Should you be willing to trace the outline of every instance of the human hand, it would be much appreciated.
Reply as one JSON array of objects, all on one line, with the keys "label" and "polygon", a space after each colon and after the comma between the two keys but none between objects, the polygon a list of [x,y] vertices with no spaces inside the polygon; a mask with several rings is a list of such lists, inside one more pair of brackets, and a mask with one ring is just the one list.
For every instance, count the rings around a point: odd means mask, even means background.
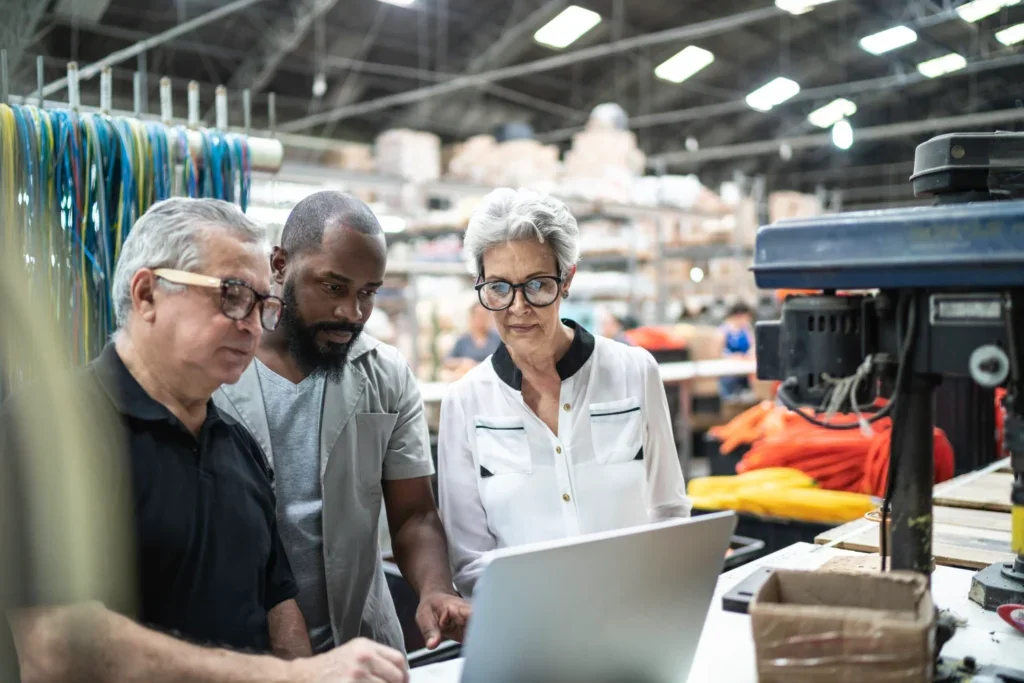
[{"label": "human hand", "polygon": [[435,592],[422,595],[416,614],[416,621],[426,642],[426,647],[431,650],[439,646],[444,638],[462,642],[471,611],[471,605],[462,598],[451,593]]},{"label": "human hand", "polygon": [[400,652],[364,638],[358,638],[321,655],[289,662],[295,675],[289,678],[296,683],[408,683],[409,679],[406,659]]}]

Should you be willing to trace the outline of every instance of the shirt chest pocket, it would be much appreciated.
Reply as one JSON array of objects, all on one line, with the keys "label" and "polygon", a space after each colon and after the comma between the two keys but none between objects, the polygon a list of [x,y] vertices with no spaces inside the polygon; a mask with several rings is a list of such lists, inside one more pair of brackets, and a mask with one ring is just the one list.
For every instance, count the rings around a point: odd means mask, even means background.
[{"label": "shirt chest pocket", "polygon": [[355,472],[358,483],[364,490],[380,490],[381,484],[383,462],[399,415],[390,413],[356,413],[355,418],[357,430],[357,443]]},{"label": "shirt chest pocket", "polygon": [[613,464],[642,459],[643,433],[643,413],[638,399],[634,397],[609,402],[591,403],[589,409],[592,443],[596,459],[599,464]]},{"label": "shirt chest pocket", "polygon": [[476,417],[475,422],[476,450],[479,466],[479,477],[486,478],[511,474],[528,474],[532,472],[532,461],[529,450],[529,445],[523,419],[516,417]]}]

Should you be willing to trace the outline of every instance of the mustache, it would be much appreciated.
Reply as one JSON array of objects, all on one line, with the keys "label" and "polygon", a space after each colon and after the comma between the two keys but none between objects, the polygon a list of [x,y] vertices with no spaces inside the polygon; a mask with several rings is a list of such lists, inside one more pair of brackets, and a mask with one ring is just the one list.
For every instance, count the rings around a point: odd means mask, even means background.
[{"label": "mustache", "polygon": [[308,327],[308,331],[312,334],[320,332],[348,332],[354,335],[362,331],[364,326],[360,324],[340,322],[323,322],[313,324]]}]

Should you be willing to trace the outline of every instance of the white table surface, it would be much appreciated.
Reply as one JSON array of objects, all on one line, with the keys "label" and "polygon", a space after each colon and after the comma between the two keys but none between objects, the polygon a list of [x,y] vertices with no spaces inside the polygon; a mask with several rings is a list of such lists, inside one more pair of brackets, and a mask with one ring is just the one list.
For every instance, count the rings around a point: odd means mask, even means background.
[{"label": "white table surface", "polygon": [[[698,379],[749,375],[756,372],[756,362],[752,360],[730,359],[711,359],[713,360],[675,362],[659,364],[659,368],[664,383],[673,384]],[[423,402],[428,404],[441,402],[450,383],[446,382],[420,382],[419,386]]]},{"label": "white table surface", "polygon": [[[722,611],[721,597],[760,566],[796,569],[815,569],[832,557],[861,554],[828,546],[799,543],[723,574],[719,579],[688,681],[694,683],[729,681],[733,683],[756,683],[755,650],[748,616]],[[939,566],[932,576],[933,599],[940,609],[948,609],[966,623],[943,648],[942,656],[954,658],[973,656],[981,664],[997,664],[1024,670],[1024,635],[1014,630],[993,612],[987,612],[967,598],[973,571]],[[458,683],[462,667],[461,659],[412,670],[411,683]]]}]

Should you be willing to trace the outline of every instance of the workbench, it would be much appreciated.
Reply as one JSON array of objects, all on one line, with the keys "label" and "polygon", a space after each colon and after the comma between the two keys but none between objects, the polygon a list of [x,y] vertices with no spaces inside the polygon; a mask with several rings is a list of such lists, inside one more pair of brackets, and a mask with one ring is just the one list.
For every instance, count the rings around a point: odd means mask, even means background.
[{"label": "workbench", "polygon": [[[799,543],[723,574],[719,578],[689,678],[687,683],[753,683],[757,682],[754,645],[749,616],[722,611],[721,597],[761,566],[806,570],[816,569],[834,557],[869,557],[864,554],[829,546]],[[942,656],[949,658],[972,656],[981,664],[994,663],[1024,670],[1024,635],[1014,630],[993,612],[987,612],[967,598],[973,572],[939,565],[932,576],[933,599],[939,609],[948,610],[965,623],[942,650]],[[458,683],[462,665],[461,659],[412,670],[411,683]]]},{"label": "workbench", "polygon": [[[937,565],[977,570],[998,562],[1012,562],[1016,556],[1011,552],[1011,495],[1012,475],[1009,471],[1009,459],[1003,459],[977,471],[965,474],[935,486],[933,493],[933,555]],[[815,539],[816,543],[833,545],[839,548],[878,554],[880,540],[879,523],[866,520],[857,520],[821,534]]]}]

